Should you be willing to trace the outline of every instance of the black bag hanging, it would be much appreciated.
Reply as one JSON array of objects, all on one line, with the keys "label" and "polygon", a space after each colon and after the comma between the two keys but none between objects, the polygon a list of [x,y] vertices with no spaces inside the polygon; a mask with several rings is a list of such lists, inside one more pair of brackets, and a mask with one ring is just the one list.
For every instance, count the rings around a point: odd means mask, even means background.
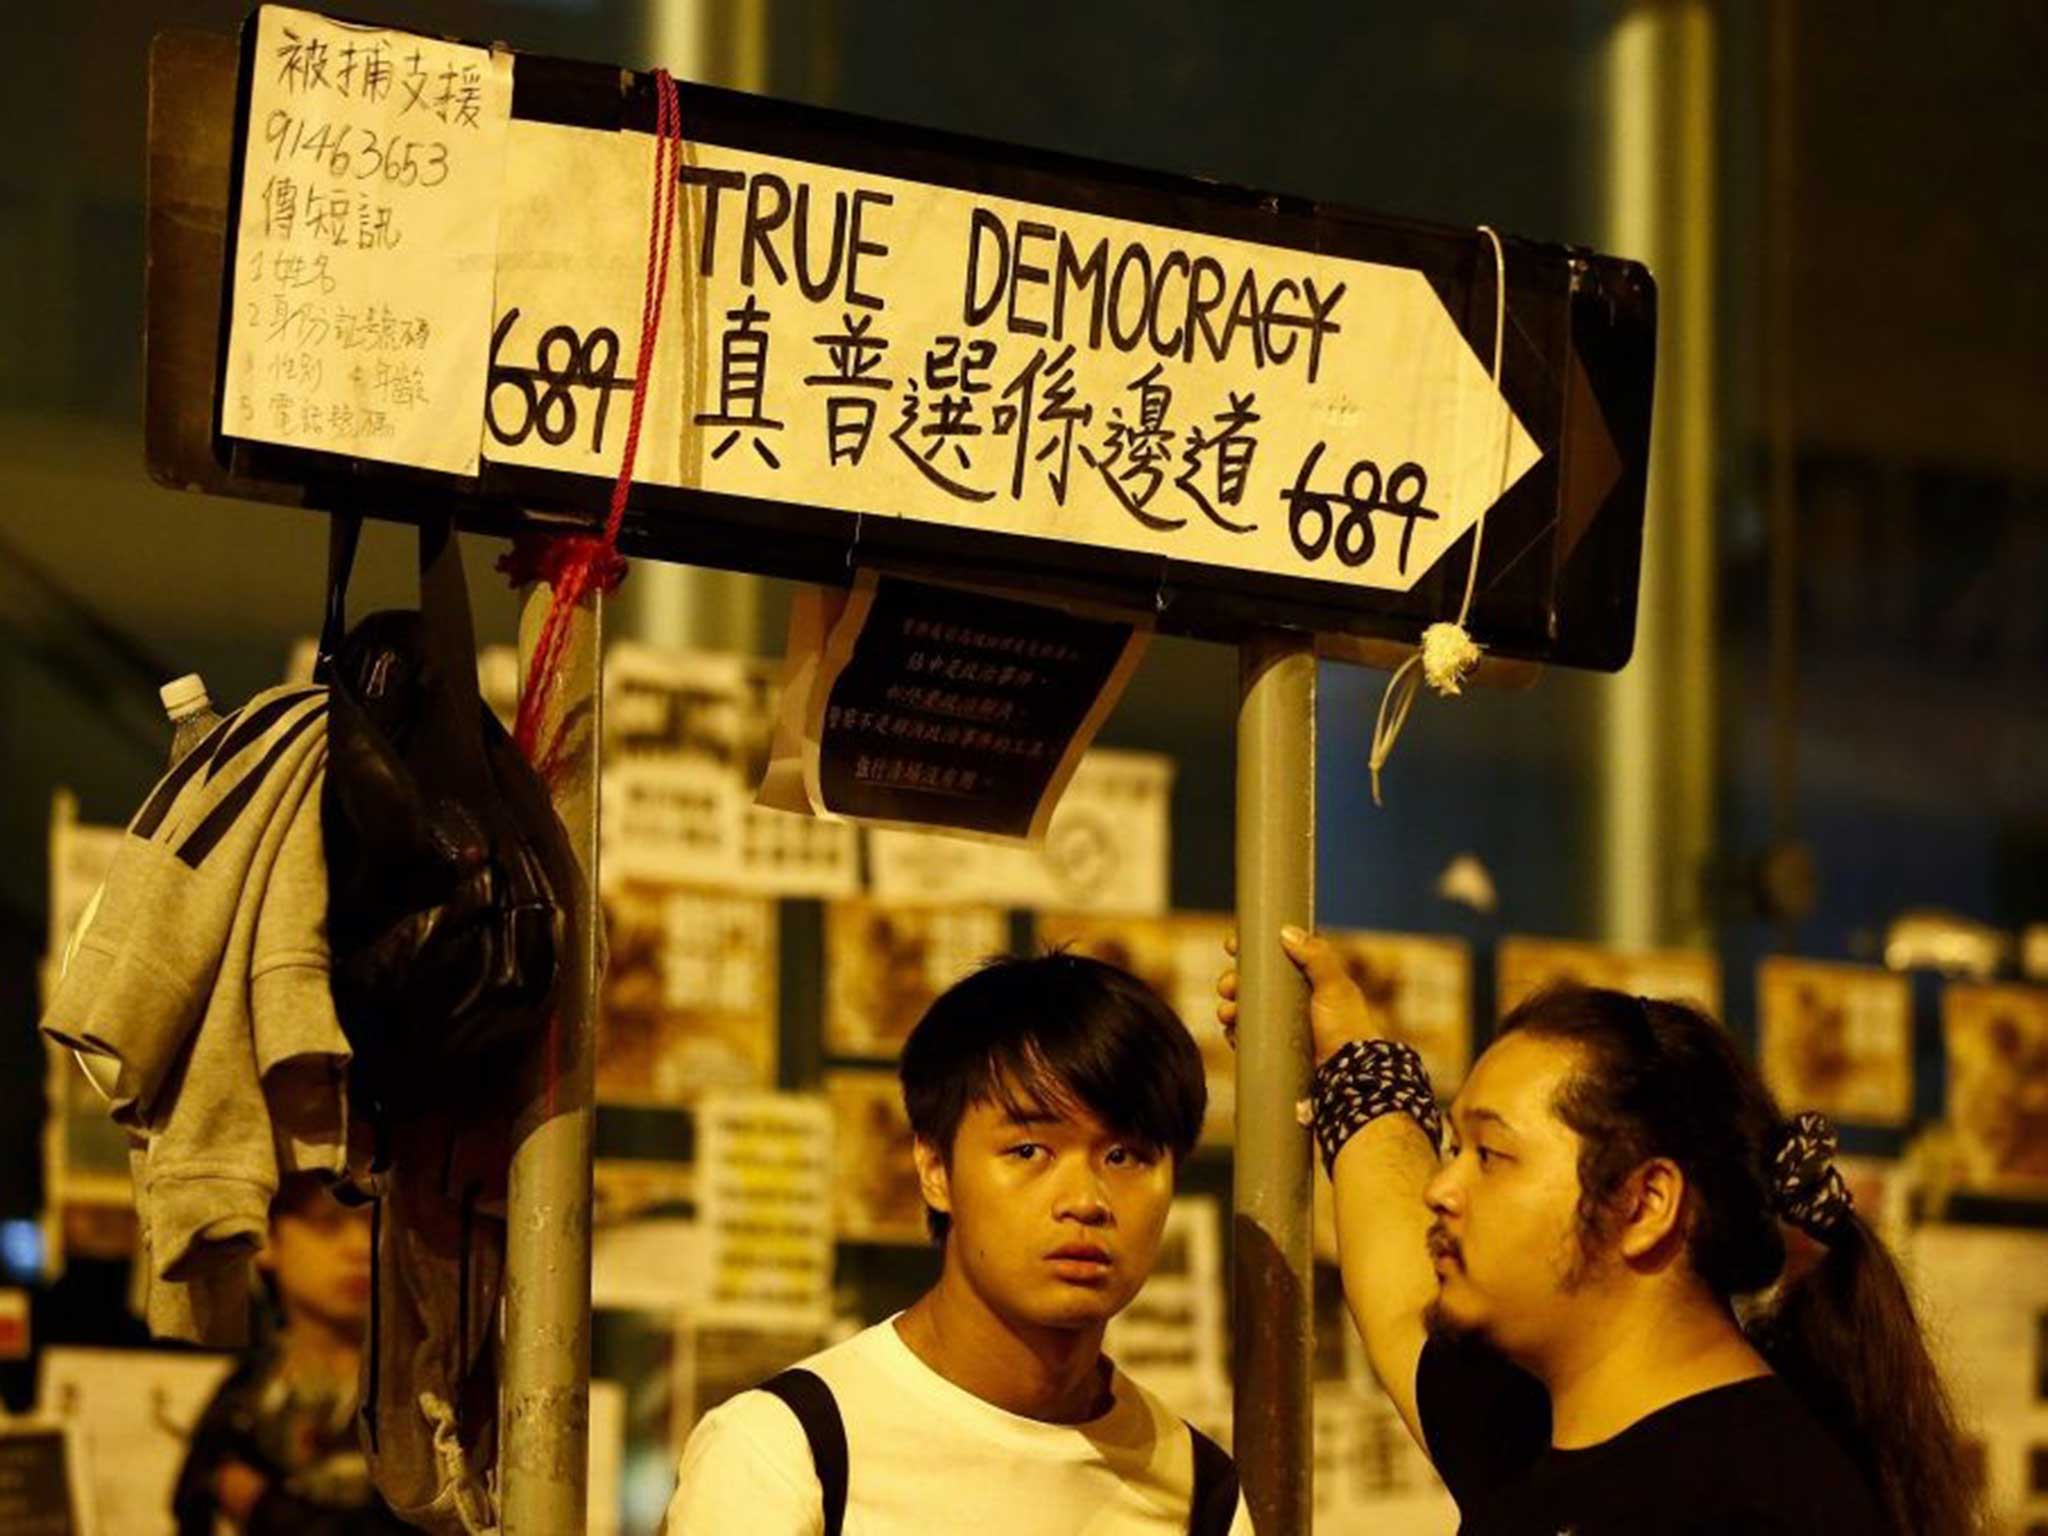
[{"label": "black bag hanging", "polygon": [[344,633],[347,586],[360,531],[359,516],[338,512],[332,516],[327,605],[316,678],[330,687],[329,761],[323,789],[333,993],[341,1023],[356,1054],[354,1090],[376,1121],[406,1117],[503,1084],[547,1026],[561,980],[570,973],[581,876],[545,788],[480,697],[467,592],[451,518],[426,515],[419,527],[420,609],[372,613]]}]

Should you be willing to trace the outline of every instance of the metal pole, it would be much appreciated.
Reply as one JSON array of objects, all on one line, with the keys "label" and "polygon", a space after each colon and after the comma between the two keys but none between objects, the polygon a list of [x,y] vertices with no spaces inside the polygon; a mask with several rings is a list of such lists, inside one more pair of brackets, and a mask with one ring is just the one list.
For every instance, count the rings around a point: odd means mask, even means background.
[{"label": "metal pole", "polygon": [[1715,570],[1715,14],[1709,0],[1625,0],[1606,41],[1606,229],[1603,247],[1648,262],[1659,282],[1658,356],[1636,642],[1632,664],[1601,686],[1602,937],[1609,942],[1635,948],[1700,942],[1709,922],[1702,876],[1713,850],[1716,765]]},{"label": "metal pole", "polygon": [[[601,720],[599,669],[603,597],[574,614],[554,706],[541,731],[548,741],[563,718],[572,721],[563,780],[554,787],[555,801],[590,893],[572,973],[565,984],[550,1051],[537,1051],[531,1085],[515,1130],[508,1199],[501,1463],[503,1536],[583,1536],[587,1520],[593,1039],[599,916],[597,901],[598,760]],[[543,585],[529,598],[520,623],[522,670],[537,638],[551,595]]]},{"label": "metal pole", "polygon": [[1237,744],[1236,877],[1240,970],[1233,1220],[1234,1449],[1253,1525],[1266,1536],[1292,1536],[1309,1531],[1312,1511],[1312,1423],[1313,1279],[1310,1140],[1295,1108],[1308,1095],[1311,1059],[1306,986],[1280,947],[1277,930],[1286,923],[1308,928],[1313,924],[1316,667],[1312,635],[1263,631],[1243,643]]}]

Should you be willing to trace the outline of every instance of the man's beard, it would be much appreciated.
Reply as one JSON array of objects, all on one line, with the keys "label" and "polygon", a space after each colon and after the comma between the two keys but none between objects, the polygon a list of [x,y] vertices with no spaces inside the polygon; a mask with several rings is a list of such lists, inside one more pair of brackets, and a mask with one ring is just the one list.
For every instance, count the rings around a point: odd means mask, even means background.
[{"label": "man's beard", "polygon": [[1441,1344],[1451,1344],[1484,1337],[1484,1329],[1478,1324],[1453,1318],[1447,1313],[1440,1296],[1427,1303],[1423,1316],[1427,1338]]},{"label": "man's beard", "polygon": [[[1477,1324],[1452,1317],[1444,1306],[1441,1280],[1439,1280],[1439,1293],[1426,1304],[1423,1316],[1427,1337],[1441,1343],[1453,1343],[1461,1340],[1482,1336],[1484,1330]],[[1463,1264],[1461,1247],[1440,1223],[1432,1225],[1428,1233],[1427,1244],[1432,1260],[1448,1257],[1462,1270]]]}]

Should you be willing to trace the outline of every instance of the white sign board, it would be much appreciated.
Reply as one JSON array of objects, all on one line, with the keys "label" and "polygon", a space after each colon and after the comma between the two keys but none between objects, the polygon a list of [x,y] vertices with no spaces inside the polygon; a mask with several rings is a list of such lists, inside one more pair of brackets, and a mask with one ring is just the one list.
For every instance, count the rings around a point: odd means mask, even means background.
[{"label": "white sign board", "polygon": [[[1421,271],[686,139],[659,345],[644,383],[647,413],[635,474],[644,482],[1404,593],[1542,456]],[[221,426],[226,435],[464,473],[487,461],[609,478],[618,470],[636,378],[657,210],[654,135],[510,118],[511,56],[264,6],[255,23]]]},{"label": "white sign board", "polygon": [[[652,373],[635,477],[646,482],[1137,552],[1238,569],[1407,591],[1540,455],[1421,272],[1077,212],[746,151],[685,143],[679,263]],[[608,476],[619,466],[644,297],[654,138],[516,120],[507,154],[484,457],[496,462]]]}]

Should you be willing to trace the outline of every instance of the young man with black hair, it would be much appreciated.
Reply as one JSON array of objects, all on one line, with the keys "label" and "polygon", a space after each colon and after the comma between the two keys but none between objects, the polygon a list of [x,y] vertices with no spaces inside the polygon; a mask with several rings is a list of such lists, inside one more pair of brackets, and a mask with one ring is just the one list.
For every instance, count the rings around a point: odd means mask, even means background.
[{"label": "young man with black hair", "polygon": [[1165,1003],[1127,972],[1082,957],[1058,954],[990,963],[936,999],[904,1046],[900,1071],[929,1225],[943,1252],[940,1280],[911,1307],[709,1413],[689,1438],[665,1528],[670,1536],[838,1536],[894,1536],[981,1529],[1007,1536],[1190,1532],[1251,1536],[1230,1459],[1112,1365],[1100,1350],[1106,1323],[1139,1292],[1156,1257],[1178,1169],[1197,1141],[1206,1101],[1202,1062],[1189,1034]]}]

